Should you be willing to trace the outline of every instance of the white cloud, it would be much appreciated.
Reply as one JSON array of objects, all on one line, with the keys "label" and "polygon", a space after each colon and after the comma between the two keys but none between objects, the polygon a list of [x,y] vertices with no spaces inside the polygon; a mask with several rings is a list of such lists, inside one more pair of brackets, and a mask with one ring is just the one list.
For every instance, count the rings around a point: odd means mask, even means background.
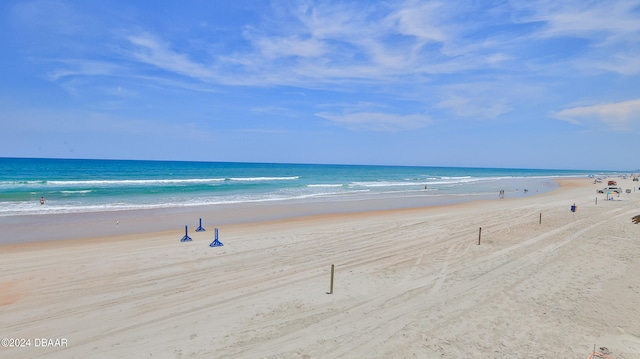
[{"label": "white cloud", "polygon": [[443,100],[438,103],[437,107],[447,109],[459,117],[479,119],[493,119],[509,111],[510,109],[504,100],[495,100],[484,99],[478,96],[468,97],[455,94],[450,94],[445,96]]},{"label": "white cloud", "polygon": [[446,3],[430,3],[406,2],[402,3],[368,3],[357,7],[352,5],[325,3],[301,6],[280,11],[268,19],[269,27],[257,25],[247,26],[243,34],[253,51],[225,55],[223,65],[229,65],[232,71],[228,83],[261,83],[271,85],[287,85],[316,87],[365,81],[369,83],[386,83],[390,81],[405,81],[404,76],[413,76],[412,81],[425,81],[417,76],[432,75],[482,68],[488,64],[497,64],[510,57],[495,51],[475,58],[471,55],[487,51],[486,47],[494,42],[479,42],[475,39],[462,41],[464,34],[472,34],[475,28],[465,29],[456,24],[452,17],[458,16],[460,9],[453,8]]},{"label": "white cloud", "polygon": [[477,30],[489,25],[491,21],[508,22],[505,18],[500,20],[486,8],[462,6],[446,2],[409,2],[350,4],[316,3],[282,9],[265,15],[260,23],[247,24],[242,32],[246,42],[233,51],[212,55],[205,60],[190,58],[188,50],[177,52],[172,44],[151,33],[125,36],[134,49],[129,54],[136,61],[205,82],[232,85],[298,86],[312,88],[323,88],[362,83],[406,83],[408,75],[415,82],[425,82],[434,76],[500,67],[502,63],[517,59],[508,51],[503,52],[504,39],[491,39],[490,31],[479,35]]},{"label": "white cloud", "polygon": [[114,75],[122,71],[122,67],[113,63],[102,61],[96,61],[77,59],[61,59],[53,61],[62,65],[65,68],[59,68],[52,71],[47,75],[51,80],[56,81],[69,76],[100,76],[98,75],[110,76]]},{"label": "white cloud", "polygon": [[388,21],[394,21],[395,28],[400,34],[417,37],[421,43],[432,42],[445,42],[449,40],[448,32],[438,23],[442,20],[441,14],[443,10],[443,3],[421,3],[406,7],[402,7],[393,13],[388,17]]},{"label": "white cloud", "polygon": [[585,1],[581,0],[571,1],[561,1],[544,0],[536,2],[526,1],[521,3],[532,15],[529,20],[545,22],[545,26],[538,35],[551,37],[560,36],[578,36],[587,38],[609,40],[637,33],[640,29],[640,24],[638,20],[637,1],[622,0],[618,1]]},{"label": "white cloud", "polygon": [[551,113],[550,117],[577,125],[587,125],[596,122],[600,122],[615,130],[628,131],[632,129],[633,125],[640,124],[640,98],[635,100],[613,103],[608,103],[589,106],[574,107]]},{"label": "white cloud", "polygon": [[262,55],[268,58],[274,58],[291,56],[304,57],[316,57],[324,55],[326,52],[326,48],[325,44],[317,39],[302,39],[298,36],[288,36],[290,37],[278,38],[261,38],[256,40],[256,44],[259,48]]},{"label": "white cloud", "polygon": [[131,35],[127,37],[131,44],[136,45],[132,54],[138,61],[152,65],[162,69],[205,81],[214,79],[216,74],[211,67],[190,60],[188,56],[177,52],[171,49],[169,44],[164,42],[149,34],[141,34],[137,35]]},{"label": "white cloud", "polygon": [[[368,20],[367,18],[375,7],[350,5],[342,3],[325,3],[299,7],[287,14],[286,17],[293,16],[303,26],[294,30],[308,33],[311,37],[324,40],[329,39],[337,40],[342,39],[346,42],[359,42],[356,40],[371,36],[373,31],[377,31]],[[288,22],[287,18],[284,23]]]},{"label": "white cloud", "polygon": [[[437,105],[460,117],[494,118],[512,109],[515,96],[489,97],[485,91],[448,91],[453,84],[461,87],[478,80],[499,88],[513,88],[520,80],[525,87],[533,81],[544,81],[553,75],[559,83],[569,76],[591,74],[595,68],[633,76],[640,73],[638,50],[640,23],[632,9],[634,1],[589,2],[511,1],[500,5],[451,1],[409,1],[342,3],[306,1],[302,5],[283,2],[258,15],[260,19],[236,28],[221,26],[226,32],[235,31],[243,36],[239,44],[225,43],[225,37],[216,38],[216,32],[194,40],[166,37],[149,32],[126,32],[113,30],[121,44],[106,44],[105,50],[120,48],[101,61],[81,60],[60,60],[64,65],[48,74],[53,81],[75,76],[121,76],[133,79],[206,91],[222,88],[214,85],[251,86],[294,86],[305,88],[369,93],[373,91],[390,93],[393,98],[432,104],[445,94]],[[570,52],[545,46],[547,40],[567,36],[589,39],[589,51],[580,49],[565,57]],[[438,95],[428,97],[419,93],[419,88]],[[118,56],[121,63],[116,65],[106,62]],[[543,51],[526,53],[530,46]],[[537,72],[534,77],[529,70],[533,63]],[[583,69],[582,74],[575,75],[575,68]]]},{"label": "white cloud", "polygon": [[[625,51],[616,51],[615,53],[609,54],[605,57],[601,59],[594,59],[592,62],[595,67],[611,72],[612,72],[627,76],[631,76],[640,75],[640,51],[636,50]],[[640,48],[639,44],[638,48]]]},{"label": "white cloud", "polygon": [[432,121],[429,116],[420,114],[406,115],[402,115],[374,112],[362,112],[346,114],[334,114],[324,112],[314,114],[335,124],[354,131],[397,132],[425,127],[432,123]]},{"label": "white cloud", "polygon": [[636,75],[640,73],[640,63],[638,59],[638,49],[640,45],[640,27],[638,2],[634,0],[602,1],[585,1],[581,0],[569,1],[539,0],[541,1],[514,1],[514,15],[520,22],[539,22],[541,25],[539,29],[531,33],[531,37],[544,39],[563,38],[575,38],[582,39],[587,41],[586,49],[575,58],[573,66],[588,71],[596,69],[627,75]]}]

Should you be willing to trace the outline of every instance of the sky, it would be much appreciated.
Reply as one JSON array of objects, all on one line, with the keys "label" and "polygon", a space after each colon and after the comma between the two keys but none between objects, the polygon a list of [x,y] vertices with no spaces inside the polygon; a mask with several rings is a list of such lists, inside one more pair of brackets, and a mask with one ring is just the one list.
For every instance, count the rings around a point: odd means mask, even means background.
[{"label": "sky", "polygon": [[96,1],[4,0],[0,4],[0,157],[24,157],[397,165],[606,170],[640,170],[640,0],[393,1],[262,1],[252,0],[218,1],[102,0]]}]

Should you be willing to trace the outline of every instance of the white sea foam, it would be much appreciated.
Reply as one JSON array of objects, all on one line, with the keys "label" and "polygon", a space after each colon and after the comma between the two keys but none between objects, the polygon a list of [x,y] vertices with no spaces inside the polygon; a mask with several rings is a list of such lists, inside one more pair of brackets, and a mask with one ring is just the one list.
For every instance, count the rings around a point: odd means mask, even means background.
[{"label": "white sea foam", "polygon": [[6,202],[0,202],[0,216],[70,213],[117,211],[185,207],[232,204],[253,203],[279,201],[300,200],[312,198],[349,196],[369,192],[369,190],[350,190],[352,191],[301,193],[294,192],[284,193],[265,193],[258,195],[239,195],[224,197],[177,197],[170,199],[165,198],[163,202],[147,203],[140,203],[114,202],[97,204],[79,203],[74,204],[64,203],[55,200],[47,201],[45,206],[36,201]]},{"label": "white sea foam", "polygon": [[180,179],[139,179],[117,180],[60,180],[38,181],[4,181],[0,182],[0,186],[4,187],[25,186],[36,186],[71,187],[92,186],[96,187],[117,186],[136,186],[169,185],[218,183],[226,181],[245,181],[249,182],[260,181],[286,181],[299,179],[299,176],[287,176],[285,177],[242,177],[220,178],[202,178]]},{"label": "white sea foam", "polygon": [[6,186],[25,185],[44,184],[47,182],[43,180],[36,180],[32,181],[26,180],[24,181],[0,181],[0,186]]},{"label": "white sea foam", "polygon": [[353,182],[348,185],[351,187],[385,187],[406,186],[422,186],[427,182],[398,182],[382,181],[376,182],[372,181],[370,182]]},{"label": "white sea foam", "polygon": [[469,176],[443,176],[439,178],[445,180],[452,180],[469,179],[473,177]]},{"label": "white sea foam", "polygon": [[295,180],[299,179],[299,176],[291,176],[287,177],[235,177],[229,178],[229,180],[236,181],[272,181],[291,180]]},{"label": "white sea foam", "polygon": [[67,181],[60,181],[54,180],[45,182],[46,185],[59,186],[106,186],[139,185],[152,185],[156,184],[160,185],[185,183],[189,184],[198,183],[221,182],[225,180],[224,178],[207,178],[205,179],[161,179],[147,180],[143,179],[139,180],[89,180]]}]

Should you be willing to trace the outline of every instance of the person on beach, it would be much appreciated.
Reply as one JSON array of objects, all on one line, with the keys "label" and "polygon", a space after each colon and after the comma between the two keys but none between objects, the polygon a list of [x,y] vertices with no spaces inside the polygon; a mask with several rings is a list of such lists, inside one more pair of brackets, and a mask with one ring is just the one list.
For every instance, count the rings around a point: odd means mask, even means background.
[{"label": "person on beach", "polygon": [[499,193],[499,198],[501,199],[505,198],[504,197],[505,192],[504,189],[501,189]]},{"label": "person on beach", "polygon": [[42,195],[40,199],[40,204],[43,205],[44,205],[45,201],[44,197]]}]

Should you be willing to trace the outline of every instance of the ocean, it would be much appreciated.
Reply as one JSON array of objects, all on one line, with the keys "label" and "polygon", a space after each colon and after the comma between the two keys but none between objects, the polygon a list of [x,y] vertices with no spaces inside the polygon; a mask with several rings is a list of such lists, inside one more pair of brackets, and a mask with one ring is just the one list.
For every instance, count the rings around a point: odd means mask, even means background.
[{"label": "ocean", "polygon": [[480,168],[391,166],[302,164],[161,161],[65,159],[0,158],[0,216],[111,211],[274,201],[339,201],[346,200],[425,197],[433,199],[433,203],[441,203],[497,197],[500,190],[504,190],[506,196],[523,196],[546,192],[557,187],[552,177],[587,177],[593,171],[565,170]]}]

